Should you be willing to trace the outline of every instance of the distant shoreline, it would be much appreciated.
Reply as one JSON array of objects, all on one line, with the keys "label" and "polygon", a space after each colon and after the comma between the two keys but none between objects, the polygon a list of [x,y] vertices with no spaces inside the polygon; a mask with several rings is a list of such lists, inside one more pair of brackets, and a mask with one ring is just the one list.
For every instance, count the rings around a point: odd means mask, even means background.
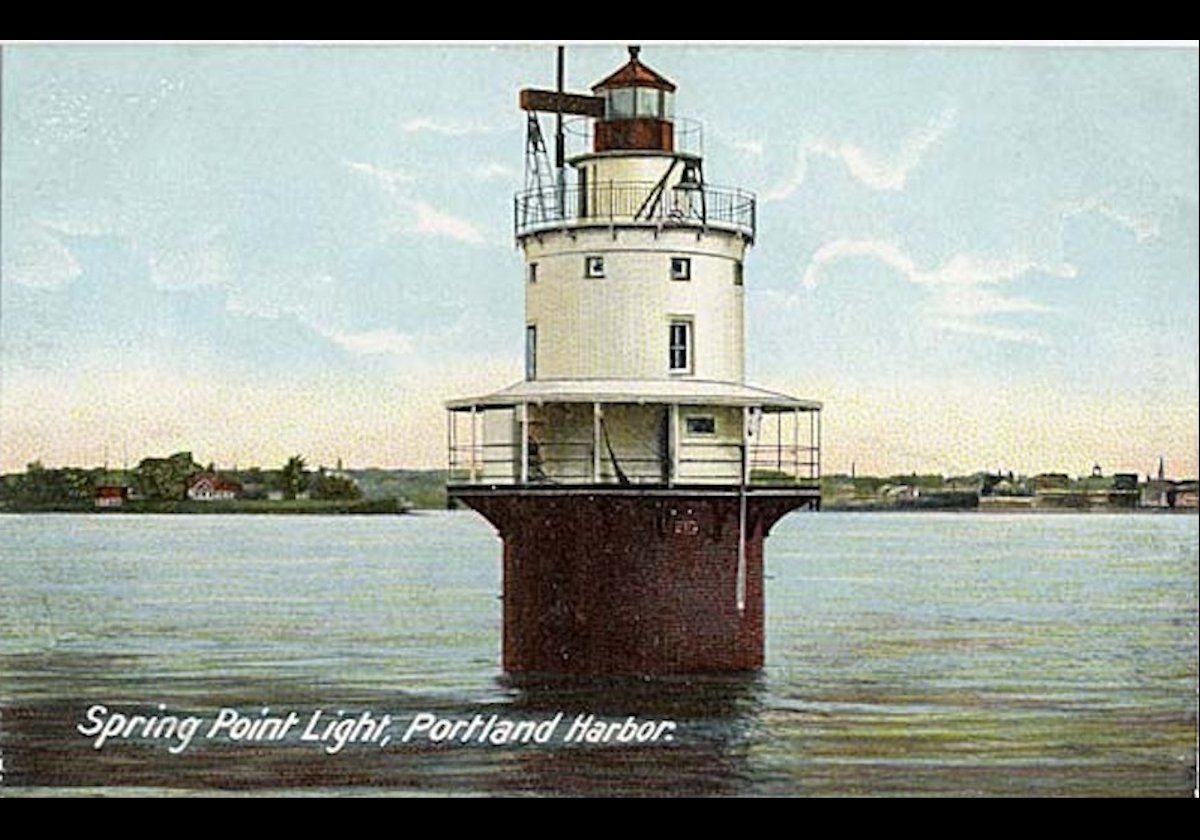
[{"label": "distant shoreline", "polygon": [[82,503],[74,504],[66,503],[42,505],[11,505],[0,508],[0,513],[23,514],[51,513],[133,515],[146,514],[163,515],[405,515],[412,512],[412,506],[390,498],[378,500],[231,500],[196,501],[127,500],[118,506],[106,507]]},{"label": "distant shoreline", "polygon": [[1001,514],[1044,515],[1103,515],[1107,514],[1158,515],[1200,515],[1200,509],[1194,508],[1109,507],[1088,507],[1082,508],[1060,507],[969,507],[940,507],[835,506],[830,505],[821,507],[822,512],[832,513],[881,514],[977,513],[987,515]]},{"label": "distant shoreline", "polygon": [[[257,505],[249,503],[192,502],[167,507],[158,505],[138,508],[134,502],[123,508],[72,507],[60,506],[17,508],[0,508],[0,515],[59,514],[146,515],[199,516],[281,515],[286,516],[339,515],[417,515],[445,510],[470,512],[464,508],[387,506],[376,502],[364,502],[356,504],[332,503],[313,505],[281,506],[277,501]],[[822,507],[820,512],[836,513],[904,515],[923,514],[1046,515],[1199,515],[1198,508],[1127,508],[1105,507],[1090,508],[912,507],[882,506],[844,506],[830,505]]]}]

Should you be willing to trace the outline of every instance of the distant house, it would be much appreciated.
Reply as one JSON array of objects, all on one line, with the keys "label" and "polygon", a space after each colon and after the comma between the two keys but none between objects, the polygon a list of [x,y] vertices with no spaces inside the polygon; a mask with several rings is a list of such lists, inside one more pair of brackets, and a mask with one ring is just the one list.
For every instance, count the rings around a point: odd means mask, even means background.
[{"label": "distant house", "polygon": [[901,484],[902,485],[885,485],[880,489],[885,498],[897,501],[914,501],[920,497],[920,489],[914,486]]},{"label": "distant house", "polygon": [[1198,499],[1198,485],[1197,480],[1182,480],[1176,485],[1175,492],[1174,503],[1173,507],[1177,509],[1197,509],[1200,499]]},{"label": "distant house", "polygon": [[1036,494],[1060,492],[1064,492],[1068,490],[1070,486],[1070,478],[1066,474],[1060,473],[1043,473],[1033,477],[1030,482]]},{"label": "distant house", "polygon": [[1140,503],[1141,507],[1158,508],[1169,508],[1174,506],[1173,502],[1176,500],[1176,483],[1170,480],[1158,478],[1160,479],[1149,479],[1142,485]]},{"label": "distant house", "polygon": [[1138,490],[1138,475],[1135,473],[1115,473],[1113,476],[1113,490],[1125,492]]},{"label": "distant house", "polygon": [[186,485],[186,495],[188,499],[198,501],[232,500],[238,497],[242,491],[242,486],[238,482],[227,480],[214,473],[198,473],[188,478]]},{"label": "distant house", "polygon": [[129,487],[114,485],[100,485],[95,488],[94,499],[94,506],[102,508],[108,508],[121,507],[126,499],[129,497]]}]

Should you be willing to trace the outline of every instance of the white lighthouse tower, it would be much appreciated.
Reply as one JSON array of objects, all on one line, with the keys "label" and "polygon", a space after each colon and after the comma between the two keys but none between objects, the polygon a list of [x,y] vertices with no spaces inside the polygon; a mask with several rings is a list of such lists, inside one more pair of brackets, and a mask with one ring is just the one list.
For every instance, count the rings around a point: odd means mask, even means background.
[{"label": "white lighthouse tower", "polygon": [[[592,96],[563,93],[560,56],[559,91],[522,90],[521,105],[529,114],[533,177],[514,201],[514,232],[525,258],[525,379],[497,393],[449,402],[450,494],[489,517],[505,541],[504,664],[509,671],[632,673],[740,670],[762,665],[762,543],[771,524],[790,509],[819,506],[819,403],[747,386],[744,381],[744,262],[756,228],[755,198],[744,190],[710,185],[705,178],[699,125],[675,117],[675,85],[641,62],[636,46],[625,65],[592,87]],[[586,147],[565,158],[570,174],[550,183],[536,157],[544,148],[535,113],[576,114],[569,133]],[[557,149],[563,164],[564,134],[559,129]]]}]

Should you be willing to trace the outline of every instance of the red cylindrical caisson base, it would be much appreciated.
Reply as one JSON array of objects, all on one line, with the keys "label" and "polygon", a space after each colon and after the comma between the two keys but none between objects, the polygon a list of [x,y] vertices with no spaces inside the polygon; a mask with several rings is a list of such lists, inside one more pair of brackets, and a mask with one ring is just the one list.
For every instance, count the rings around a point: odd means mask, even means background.
[{"label": "red cylindrical caisson base", "polygon": [[811,496],[793,494],[746,498],[743,568],[739,569],[741,501],[737,495],[612,492],[549,493],[542,491],[460,491],[454,495],[487,518],[498,530],[504,545],[503,604],[503,664],[505,671],[583,674],[658,674],[754,670],[763,665],[763,541],[771,526],[790,509],[818,504]]}]

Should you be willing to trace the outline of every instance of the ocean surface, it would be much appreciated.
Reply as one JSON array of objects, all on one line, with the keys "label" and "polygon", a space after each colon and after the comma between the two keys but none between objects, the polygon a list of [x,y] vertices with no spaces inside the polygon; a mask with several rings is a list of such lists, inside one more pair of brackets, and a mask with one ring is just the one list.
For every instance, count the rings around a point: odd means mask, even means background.
[{"label": "ocean surface", "polygon": [[[500,541],[486,521],[467,511],[394,517],[41,515],[0,515],[0,794],[277,792],[337,794],[580,795],[1191,795],[1196,785],[1198,572],[1198,518],[1185,515],[878,514],[792,513],[767,539],[767,666],[755,676],[649,680],[510,680],[500,672]],[[416,717],[545,721],[564,714],[548,743],[435,742],[402,736]],[[672,741],[565,743],[564,734],[577,714],[608,722],[674,721]],[[330,755],[331,741],[303,741],[297,733],[319,712],[320,723],[390,714],[389,737],[355,741]],[[167,729],[112,737],[98,749],[88,730],[121,723],[115,714],[202,719],[194,738],[179,752]],[[205,734],[223,708],[250,721],[296,713],[303,722],[279,741]]]}]

